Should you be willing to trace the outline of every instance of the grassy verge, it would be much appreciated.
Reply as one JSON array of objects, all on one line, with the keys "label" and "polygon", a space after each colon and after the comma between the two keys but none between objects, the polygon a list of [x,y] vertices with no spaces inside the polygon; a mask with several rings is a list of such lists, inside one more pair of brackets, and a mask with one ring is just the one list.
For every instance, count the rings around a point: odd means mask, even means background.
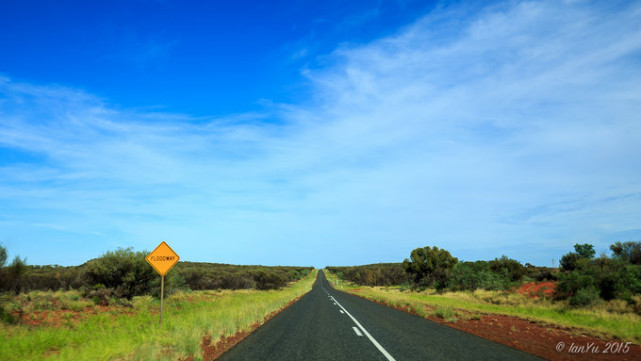
[{"label": "grassy verge", "polygon": [[575,328],[587,334],[604,337],[615,337],[625,341],[641,344],[641,316],[630,312],[620,312],[621,308],[617,306],[616,302],[600,304],[590,308],[580,309],[570,307],[564,302],[556,302],[546,299],[532,299],[518,294],[493,291],[478,290],[474,292],[450,292],[439,294],[433,291],[413,292],[395,287],[372,287],[355,285],[338,279],[335,275],[325,271],[327,278],[337,289],[354,294],[372,300],[401,308],[409,309],[423,317],[436,316],[456,322],[456,317],[479,317],[474,314],[500,314],[567,327]]},{"label": "grassy verge", "polygon": [[[0,326],[0,360],[119,360],[178,360],[194,354],[196,360],[202,359],[200,346],[203,336],[208,336],[215,340],[251,329],[252,325],[263,322],[269,314],[284,307],[291,301],[309,291],[316,277],[316,270],[303,279],[280,290],[260,291],[252,290],[230,291],[199,291],[174,294],[165,300],[162,325],[159,325],[159,301],[147,296],[134,298],[133,306],[105,307],[95,314],[90,314],[76,320],[68,319],[60,326],[36,326],[24,324]],[[62,295],[71,308],[78,308],[82,306],[73,294],[70,298]],[[35,307],[39,310],[53,306],[43,303]],[[34,293],[31,300],[41,299]],[[48,304],[58,304],[62,301],[53,301]],[[49,300],[55,299],[55,295],[50,295]]]}]

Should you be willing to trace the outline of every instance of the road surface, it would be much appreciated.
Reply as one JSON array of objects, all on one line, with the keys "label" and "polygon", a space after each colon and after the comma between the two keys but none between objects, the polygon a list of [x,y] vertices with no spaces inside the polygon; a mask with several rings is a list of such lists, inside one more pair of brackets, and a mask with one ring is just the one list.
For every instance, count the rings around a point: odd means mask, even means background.
[{"label": "road surface", "polygon": [[542,360],[533,355],[400,311],[371,302],[333,289],[320,271],[318,278],[311,291],[294,304],[277,315],[220,358],[225,361],[246,360],[303,360],[307,361],[322,360],[342,361],[375,360],[387,361],[420,360]]}]

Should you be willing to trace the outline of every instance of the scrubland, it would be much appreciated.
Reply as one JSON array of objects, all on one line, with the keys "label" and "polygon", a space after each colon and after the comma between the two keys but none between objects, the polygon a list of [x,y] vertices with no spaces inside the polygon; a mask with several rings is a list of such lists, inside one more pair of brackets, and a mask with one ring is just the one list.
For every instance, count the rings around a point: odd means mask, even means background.
[{"label": "scrubland", "polygon": [[499,314],[517,317],[538,322],[573,328],[587,334],[606,338],[613,337],[641,345],[641,317],[626,301],[616,300],[596,302],[588,307],[572,307],[567,300],[554,300],[548,297],[531,297],[517,293],[513,290],[492,291],[480,289],[470,291],[444,292],[440,293],[433,289],[426,289],[422,291],[413,291],[403,286],[366,286],[339,279],[336,274],[325,271],[326,278],[339,290],[415,313],[423,317],[436,316],[454,322],[461,318],[475,318],[482,314]]},{"label": "scrubland", "polygon": [[107,302],[83,298],[81,291],[35,291],[14,296],[3,294],[5,309],[14,319],[13,325],[5,322],[0,325],[0,360],[161,360],[177,360],[192,356],[197,360],[202,359],[200,346],[204,337],[212,339],[214,343],[223,337],[228,337],[251,329],[253,325],[263,323],[267,318],[310,290],[315,280],[318,271],[313,271],[301,279],[277,290],[226,290],[178,291],[164,299],[163,324],[159,324],[160,300],[149,295],[136,296],[131,299],[113,298]]}]

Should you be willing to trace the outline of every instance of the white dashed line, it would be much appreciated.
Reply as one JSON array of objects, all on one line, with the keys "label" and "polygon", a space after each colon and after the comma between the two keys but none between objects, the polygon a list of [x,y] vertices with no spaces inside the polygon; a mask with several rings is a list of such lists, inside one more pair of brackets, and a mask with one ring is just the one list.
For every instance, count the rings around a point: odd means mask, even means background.
[{"label": "white dashed line", "polygon": [[354,331],[357,335],[358,336],[363,336],[363,335],[357,327],[352,327]]},{"label": "white dashed line", "polygon": [[368,337],[368,338],[375,346],[386,358],[389,361],[396,361],[369,333],[341,304],[326,290],[321,283],[321,288],[326,292],[331,300],[333,300],[334,304],[339,306],[342,310],[339,311],[346,313],[358,327],[358,329],[353,326],[353,328],[358,335],[358,330],[360,329],[364,335]]},{"label": "white dashed line", "polygon": [[389,361],[396,361],[369,333],[343,306],[332,296],[331,299],[347,314],[363,333],[387,359]]}]

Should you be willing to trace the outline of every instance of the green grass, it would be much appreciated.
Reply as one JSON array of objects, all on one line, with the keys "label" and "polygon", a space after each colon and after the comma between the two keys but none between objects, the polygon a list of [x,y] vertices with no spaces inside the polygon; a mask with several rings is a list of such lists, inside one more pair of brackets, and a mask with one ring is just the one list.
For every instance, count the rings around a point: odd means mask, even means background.
[{"label": "green grass", "polygon": [[[0,360],[120,360],[177,360],[193,354],[196,360],[202,359],[200,346],[203,336],[209,336],[215,341],[224,336],[231,336],[237,332],[250,330],[253,324],[262,323],[270,313],[279,310],[291,301],[309,291],[318,272],[314,272],[303,279],[281,290],[260,291],[252,290],[228,291],[204,291],[177,293],[165,299],[163,318],[163,325],[159,324],[159,301],[147,296],[134,298],[133,308],[120,307],[114,311],[89,316],[75,323],[67,319],[62,327],[30,327],[23,325],[0,325]],[[26,295],[33,300],[24,308],[49,309],[56,299],[64,299],[68,302],[85,302],[72,293],[54,295],[38,294]]]},{"label": "green grass", "polygon": [[399,307],[409,308],[423,317],[434,315],[449,320],[455,319],[452,310],[462,310],[474,313],[501,314],[562,326],[576,328],[587,334],[603,337],[615,337],[625,341],[641,344],[641,316],[630,311],[616,301],[608,303],[604,302],[589,308],[572,308],[565,302],[554,301],[546,299],[531,299],[515,293],[479,290],[472,292],[450,292],[439,294],[431,290],[420,292],[402,290],[398,287],[372,287],[355,285],[341,280],[326,270],[325,274],[331,283],[340,290],[358,295],[365,298]]}]

